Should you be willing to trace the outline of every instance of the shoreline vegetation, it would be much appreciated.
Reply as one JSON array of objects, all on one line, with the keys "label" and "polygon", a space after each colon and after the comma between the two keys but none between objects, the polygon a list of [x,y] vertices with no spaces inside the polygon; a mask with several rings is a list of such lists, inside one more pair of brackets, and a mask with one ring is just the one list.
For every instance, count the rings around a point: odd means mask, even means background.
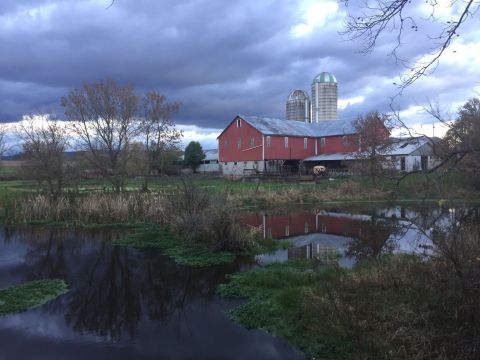
[{"label": "shoreline vegetation", "polygon": [[219,196],[233,208],[237,210],[246,207],[271,207],[289,205],[309,205],[334,203],[383,202],[427,201],[444,203],[448,201],[480,202],[480,192],[474,178],[453,172],[444,178],[440,189],[432,174],[416,174],[406,178],[398,187],[393,180],[384,179],[373,185],[368,177],[326,179],[316,182],[297,182],[235,181],[217,178],[194,177],[190,178],[166,177],[148,181],[150,186],[148,191],[143,191],[144,179],[131,180],[127,183],[124,192],[116,193],[105,181],[85,180],[54,197],[36,183],[27,181],[0,181],[0,217],[4,222],[17,223],[29,223],[37,221],[62,222],[87,225],[93,223],[163,223],[167,206],[173,198],[185,193],[185,189],[189,187]]},{"label": "shoreline vegetation", "polygon": [[[312,261],[277,263],[231,275],[228,282],[219,286],[218,291],[222,297],[242,299],[246,301],[230,312],[231,319],[249,328],[261,328],[300,348],[311,358],[348,359],[353,358],[387,358],[400,359],[449,358],[470,359],[478,356],[480,332],[480,288],[477,280],[480,275],[480,227],[474,222],[449,233],[440,228],[431,230],[437,242],[431,257],[426,259],[413,255],[390,255],[376,260],[360,262],[349,270]],[[480,192],[464,177],[455,177],[445,181],[441,192],[429,185],[428,176],[413,177],[396,189],[389,181],[373,185],[363,178],[323,180],[318,183],[252,183],[200,178],[192,179],[172,178],[150,181],[149,191],[141,191],[142,180],[129,182],[124,192],[109,191],[104,182],[92,181],[54,196],[26,183],[0,184],[1,213],[5,223],[94,227],[120,227],[131,229],[130,235],[113,243],[117,246],[129,246],[145,251],[155,249],[172,258],[178,265],[194,267],[216,266],[232,262],[239,256],[271,252],[283,245],[272,239],[264,240],[258,230],[245,227],[238,216],[239,210],[246,207],[275,207],[337,204],[346,205],[406,202],[435,202],[439,207],[459,199],[463,204],[480,199]],[[12,292],[16,297],[30,299],[29,291]],[[58,291],[67,291],[60,286]]]},{"label": "shoreline vegetation", "polygon": [[68,286],[63,280],[53,279],[47,279],[28,282],[20,285],[9,287],[4,289],[0,289],[0,316],[13,314],[29,310],[41,306],[54,299],[68,292]]},{"label": "shoreline vegetation", "polygon": [[232,275],[227,283],[218,286],[218,293],[224,298],[245,299],[246,302],[229,311],[229,318],[250,329],[260,328],[298,347],[310,358],[347,359],[357,358],[394,359],[423,359],[427,358],[446,359],[469,359],[478,358],[479,334],[478,287],[472,278],[468,280],[454,275],[446,266],[450,265],[443,255],[426,260],[415,255],[397,254],[358,264],[351,269],[346,269],[318,264],[314,261],[291,261],[281,264],[277,263]]}]

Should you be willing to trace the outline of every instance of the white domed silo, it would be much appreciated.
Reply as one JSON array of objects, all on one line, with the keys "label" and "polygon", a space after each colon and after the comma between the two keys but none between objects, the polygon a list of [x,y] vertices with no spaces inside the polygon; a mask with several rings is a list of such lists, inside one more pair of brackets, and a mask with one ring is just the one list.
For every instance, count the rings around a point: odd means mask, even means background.
[{"label": "white domed silo", "polygon": [[305,122],[310,122],[310,101],[307,92],[302,90],[293,90],[289,95],[287,99],[286,106],[286,120],[293,120]]},{"label": "white domed silo", "polygon": [[326,120],[337,120],[337,100],[338,96],[337,81],[333,74],[326,72],[322,72],[313,79],[312,86],[312,122],[318,122]]}]

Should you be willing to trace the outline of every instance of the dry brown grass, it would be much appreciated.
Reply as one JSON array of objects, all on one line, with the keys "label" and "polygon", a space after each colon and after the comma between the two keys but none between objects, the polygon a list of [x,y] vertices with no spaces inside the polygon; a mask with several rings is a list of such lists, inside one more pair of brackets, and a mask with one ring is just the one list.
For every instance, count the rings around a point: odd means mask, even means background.
[{"label": "dry brown grass", "polygon": [[232,200],[238,202],[245,200],[250,199],[273,205],[280,204],[299,204],[323,201],[346,200],[366,200],[384,199],[389,196],[389,193],[376,189],[365,189],[360,183],[350,180],[342,183],[336,187],[330,187],[326,189],[320,190],[311,185],[311,186],[306,185],[301,187],[297,186],[293,187],[288,187],[271,190],[262,186],[257,190],[248,190],[230,195]]},{"label": "dry brown grass", "polygon": [[14,200],[9,211],[10,221],[17,222],[30,222],[44,220],[60,222],[65,221],[69,222],[90,223],[142,223],[146,222],[163,223],[166,217],[165,208],[166,200],[165,196],[153,193],[123,193],[119,194],[107,193],[92,193],[82,196],[77,195],[73,196],[64,195],[56,197],[42,194],[38,194]]},{"label": "dry brown grass", "polygon": [[400,255],[377,262],[367,263],[353,271],[344,272],[306,293],[304,305],[306,313],[313,315],[313,319],[322,319],[310,323],[311,331],[338,333],[353,343],[357,358],[394,359],[479,359],[480,352],[480,224],[473,222],[447,232],[443,229],[433,235],[434,249],[432,257],[423,260],[412,255]]}]

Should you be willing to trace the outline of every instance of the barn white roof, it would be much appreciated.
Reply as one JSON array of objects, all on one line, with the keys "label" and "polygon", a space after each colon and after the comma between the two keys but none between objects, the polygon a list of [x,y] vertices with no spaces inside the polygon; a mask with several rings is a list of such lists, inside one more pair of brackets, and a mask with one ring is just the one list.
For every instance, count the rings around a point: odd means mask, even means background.
[{"label": "barn white roof", "polygon": [[204,150],[205,157],[204,161],[207,161],[218,160],[218,156],[219,154],[218,149],[206,149],[208,150]]},{"label": "barn white roof", "polygon": [[[388,155],[394,156],[405,155],[409,155],[417,151],[419,153],[414,155],[429,155],[432,153],[431,142],[427,137],[421,136],[422,137],[408,138],[392,138],[392,148],[388,151]],[[420,149],[427,144],[427,148]]]},{"label": "barn white roof", "polygon": [[323,137],[352,134],[356,133],[356,131],[351,120],[335,120],[323,121],[319,123],[308,123],[297,121],[265,117],[249,116],[239,115],[239,117],[265,135],[295,136],[304,137]]}]

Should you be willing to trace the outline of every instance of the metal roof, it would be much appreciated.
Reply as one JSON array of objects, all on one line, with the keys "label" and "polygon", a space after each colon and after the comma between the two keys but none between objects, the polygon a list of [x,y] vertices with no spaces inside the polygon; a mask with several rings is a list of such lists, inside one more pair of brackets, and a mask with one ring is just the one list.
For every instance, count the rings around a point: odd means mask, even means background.
[{"label": "metal roof", "polygon": [[308,100],[309,98],[308,94],[304,90],[300,90],[296,89],[298,90],[293,90],[289,95],[287,99],[287,101],[304,100]]},{"label": "metal roof", "polygon": [[318,123],[308,123],[290,120],[285,120],[274,118],[238,115],[238,116],[265,135],[297,136],[302,137],[325,137],[339,135],[353,134],[357,132],[351,120],[334,120],[322,121]]},{"label": "metal roof", "polygon": [[323,72],[319,74],[313,79],[313,83],[317,83],[315,82],[322,83],[337,83],[336,77],[332,74],[327,72]]},{"label": "metal roof", "polygon": [[218,149],[207,149],[209,150],[204,150],[205,157],[204,160],[205,161],[219,160],[218,159],[219,152]]},{"label": "metal roof", "polygon": [[[408,138],[404,139],[400,138],[392,138],[392,146],[386,155],[394,156],[403,155],[430,155],[432,152],[431,145],[431,141],[427,137],[423,137]],[[420,149],[427,144],[428,148]],[[411,154],[418,151],[418,154]]]},{"label": "metal roof", "polygon": [[329,154],[324,154],[312,156],[304,159],[303,161],[335,161],[352,160],[356,159],[356,158],[353,153],[333,153]]}]

